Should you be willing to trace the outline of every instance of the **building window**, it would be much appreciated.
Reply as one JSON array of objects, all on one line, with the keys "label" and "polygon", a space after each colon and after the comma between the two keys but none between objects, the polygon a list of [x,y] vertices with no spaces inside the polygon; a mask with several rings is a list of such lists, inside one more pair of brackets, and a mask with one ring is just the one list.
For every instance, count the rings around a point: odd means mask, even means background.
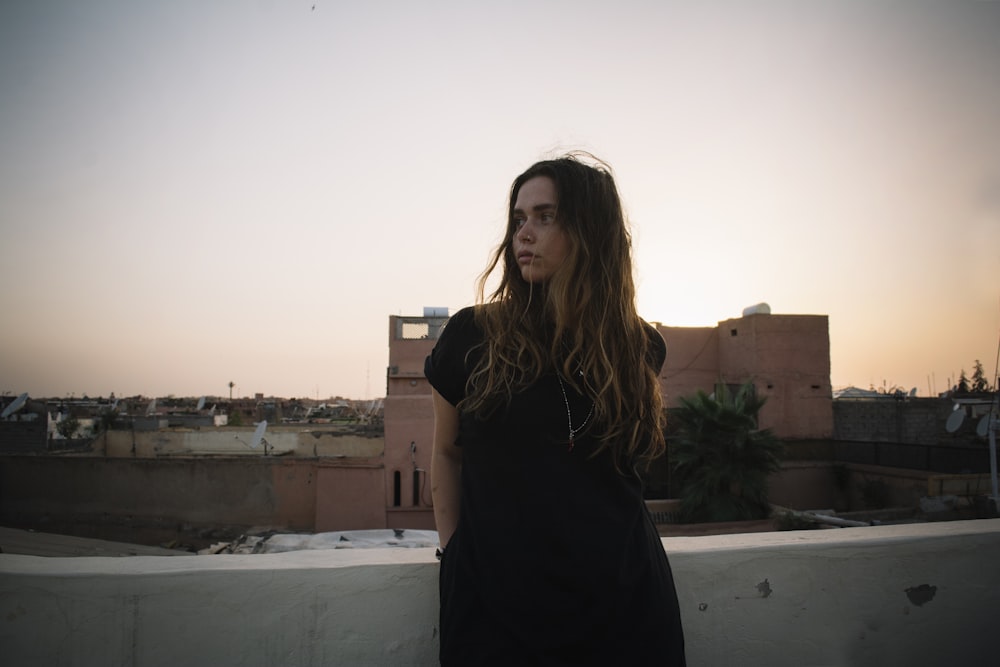
[{"label": "building window", "polygon": [[401,504],[401,473],[397,469],[393,474],[393,506],[398,508]]},{"label": "building window", "polygon": [[429,329],[427,322],[411,322],[403,321],[401,329],[401,339],[423,339],[427,338]]},{"label": "building window", "polygon": [[410,317],[398,317],[395,321],[395,339],[400,340],[418,340],[437,339],[442,329],[448,320],[448,317],[430,317],[426,318]]}]

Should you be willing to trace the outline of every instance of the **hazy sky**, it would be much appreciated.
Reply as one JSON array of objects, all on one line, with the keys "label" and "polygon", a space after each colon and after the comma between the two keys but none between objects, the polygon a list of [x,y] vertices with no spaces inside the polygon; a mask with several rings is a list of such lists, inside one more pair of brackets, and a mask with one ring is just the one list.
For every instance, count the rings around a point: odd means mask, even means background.
[{"label": "hazy sky", "polygon": [[1000,330],[1000,2],[618,2],[200,1],[37,1],[0,4],[0,391],[46,395],[226,395],[231,380],[241,395],[378,397],[384,395],[390,314],[420,315],[424,306],[462,307],[474,301],[474,282],[502,231],[506,193],[514,176],[539,158],[576,147],[592,151],[614,166],[633,226],[641,315],[673,326],[711,326],[765,300],[776,314],[829,314],[833,386],[874,384],[941,391],[977,358],[993,373]]}]

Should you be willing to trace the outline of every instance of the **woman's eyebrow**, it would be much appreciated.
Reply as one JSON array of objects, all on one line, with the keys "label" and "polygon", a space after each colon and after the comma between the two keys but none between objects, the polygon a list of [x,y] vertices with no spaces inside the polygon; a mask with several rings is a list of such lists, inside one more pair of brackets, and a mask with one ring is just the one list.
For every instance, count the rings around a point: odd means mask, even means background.
[{"label": "woman's eyebrow", "polygon": [[[556,204],[548,203],[542,203],[536,205],[532,207],[532,211],[537,212],[557,209]],[[523,214],[524,210],[520,208],[515,208],[513,211],[514,214]]]}]

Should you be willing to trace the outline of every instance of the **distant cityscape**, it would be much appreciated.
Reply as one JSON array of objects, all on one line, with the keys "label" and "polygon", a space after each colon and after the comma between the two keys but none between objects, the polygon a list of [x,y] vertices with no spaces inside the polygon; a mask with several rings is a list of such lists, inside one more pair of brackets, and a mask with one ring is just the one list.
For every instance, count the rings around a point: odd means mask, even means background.
[{"label": "distant cityscape", "polygon": [[4,409],[4,418],[28,423],[47,418],[49,423],[49,438],[69,440],[93,438],[102,431],[121,427],[128,421],[143,430],[192,426],[249,426],[264,421],[273,424],[352,424],[380,428],[384,418],[384,398],[361,400],[336,396],[323,399],[273,397],[258,393],[254,397],[232,398],[218,396],[180,397],[169,395],[162,397],[133,396],[117,397],[113,394],[106,397],[31,397],[26,394],[0,396],[0,409]]},{"label": "distant cityscape", "polygon": [[[422,316],[389,316],[389,350],[384,398],[360,400],[345,398],[194,396],[0,396],[0,525],[158,545],[179,544],[198,550],[248,534],[324,531],[435,529],[429,479],[434,435],[432,391],[422,368],[447,320],[447,313],[432,311]],[[985,441],[996,405],[981,367],[946,395],[924,399],[900,388],[833,390],[830,381],[829,322],[825,315],[772,314],[759,307],[712,327],[673,327],[655,324],[670,351],[659,378],[667,409],[679,407],[682,398],[750,384],[765,402],[757,424],[784,441],[783,465],[771,481],[771,503],[796,510],[821,507],[844,513],[892,511],[894,520],[910,520],[929,511],[920,504],[923,497],[944,498],[934,516],[990,513],[982,501],[991,490],[990,453]],[[644,494],[663,530],[677,531],[674,513],[679,491],[668,457],[644,472]]]}]

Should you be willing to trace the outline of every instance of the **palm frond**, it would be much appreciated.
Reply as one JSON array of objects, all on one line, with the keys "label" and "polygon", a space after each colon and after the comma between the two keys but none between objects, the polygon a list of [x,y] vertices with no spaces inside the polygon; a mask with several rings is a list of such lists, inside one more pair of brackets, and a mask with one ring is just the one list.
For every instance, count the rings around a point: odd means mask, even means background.
[{"label": "palm frond", "polygon": [[671,462],[682,484],[682,514],[692,520],[731,520],[765,517],[769,510],[767,476],[780,468],[783,445],[770,430],[758,428],[758,414],[767,399],[757,396],[752,383],[748,382],[732,393],[722,383],[713,397],[702,391],[679,399],[680,406],[671,413],[677,436],[671,440]]}]

